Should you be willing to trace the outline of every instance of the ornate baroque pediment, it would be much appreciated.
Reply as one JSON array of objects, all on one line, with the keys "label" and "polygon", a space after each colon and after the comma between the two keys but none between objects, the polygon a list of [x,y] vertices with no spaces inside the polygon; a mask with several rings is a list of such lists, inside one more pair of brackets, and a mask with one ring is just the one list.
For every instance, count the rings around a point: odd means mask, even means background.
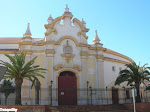
[{"label": "ornate baroque pediment", "polygon": [[80,65],[76,65],[69,67],[64,66],[61,64],[59,64],[55,66],[54,69],[56,71],[67,68],[70,68],[78,71],[78,72],[82,70]]}]

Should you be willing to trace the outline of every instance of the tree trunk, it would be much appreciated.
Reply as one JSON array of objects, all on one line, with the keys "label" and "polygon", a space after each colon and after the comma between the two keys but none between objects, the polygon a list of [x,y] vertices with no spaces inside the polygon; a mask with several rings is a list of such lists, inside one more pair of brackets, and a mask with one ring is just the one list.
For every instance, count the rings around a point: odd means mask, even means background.
[{"label": "tree trunk", "polygon": [[137,94],[136,99],[136,103],[141,103],[140,92],[140,88],[139,90],[140,86],[139,84],[135,84],[135,86]]},{"label": "tree trunk", "polygon": [[23,79],[15,79],[16,89],[15,90],[16,94],[15,105],[22,105],[21,102],[21,88],[23,81]]}]

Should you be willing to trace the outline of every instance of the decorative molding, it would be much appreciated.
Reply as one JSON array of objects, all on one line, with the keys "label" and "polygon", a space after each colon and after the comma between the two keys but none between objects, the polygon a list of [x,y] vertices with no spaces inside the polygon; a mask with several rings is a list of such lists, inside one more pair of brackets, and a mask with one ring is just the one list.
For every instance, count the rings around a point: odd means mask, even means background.
[{"label": "decorative molding", "polygon": [[59,64],[55,66],[54,69],[56,71],[63,69],[67,69],[70,68],[68,69],[73,69],[79,72],[82,70],[80,65],[75,65],[70,67],[66,67],[61,64]]},{"label": "decorative molding", "polygon": [[62,16],[58,17],[57,18],[53,20],[51,24],[48,24],[44,25],[45,29],[53,29],[55,24],[59,21],[61,21],[62,17]]},{"label": "decorative molding", "polygon": [[28,55],[32,55],[33,51],[29,50],[22,50],[22,52],[26,53]]},{"label": "decorative molding", "polygon": [[54,45],[58,43],[54,41],[53,41],[46,41],[45,44],[47,44]]},{"label": "decorative molding", "polygon": [[[99,50],[106,51],[106,48],[100,47],[93,47],[89,46],[88,49],[91,50]],[[102,43],[101,45],[103,45]]]},{"label": "decorative molding", "polygon": [[56,44],[56,45],[60,45],[61,42],[66,39],[71,39],[69,40],[75,41],[73,42],[77,45],[75,46],[79,46],[79,42],[78,44],[77,40],[70,36],[65,36],[61,38],[60,38]]},{"label": "decorative molding", "polygon": [[58,33],[56,29],[50,29],[50,31],[46,32],[45,35],[46,36],[50,35],[53,31],[56,36]]},{"label": "decorative molding", "polygon": [[37,42],[39,43],[34,43],[34,46],[44,46],[45,44],[45,42]]},{"label": "decorative molding", "polygon": [[[12,52],[8,51],[4,52],[6,51],[0,51],[0,54],[14,54],[13,50]],[[19,53],[21,52],[16,52]]]},{"label": "decorative molding", "polygon": [[85,44],[81,43],[80,42],[79,47],[88,47],[88,44]]},{"label": "decorative molding", "polygon": [[67,39],[66,44],[65,46],[64,44],[63,50],[64,54],[72,54],[73,50],[72,46],[70,44],[69,46],[69,41]]},{"label": "decorative molding", "polygon": [[47,54],[55,54],[55,53],[54,49],[48,49],[44,52]]},{"label": "decorative molding", "polygon": [[59,64],[55,66],[54,69],[54,70],[59,71],[57,70],[62,69],[63,65],[61,64]]},{"label": "decorative molding", "polygon": [[75,64],[73,68],[77,70],[77,71],[81,71],[82,70],[81,67],[82,66],[76,65]]},{"label": "decorative molding", "polygon": [[[31,39],[32,41],[32,38],[30,37],[25,37],[21,38],[22,40],[25,39]],[[28,35],[32,35],[27,33],[26,33]]]},{"label": "decorative molding", "polygon": [[89,55],[88,51],[81,51],[80,54],[80,56],[88,56]]},{"label": "decorative molding", "polygon": [[109,58],[105,57],[104,58],[105,61],[109,61],[119,63],[125,64],[129,64],[130,63],[119,60]]},{"label": "decorative molding", "polygon": [[79,26],[82,32],[88,32],[90,30],[86,28],[85,27],[82,23],[81,21],[76,18],[74,18],[73,21],[73,23],[77,23]]},{"label": "decorative molding", "polygon": [[99,54],[89,54],[89,52],[87,51],[81,51],[80,54],[80,56],[94,56],[98,59],[104,59],[104,56]]},{"label": "decorative molding", "polygon": [[87,39],[88,39],[88,36],[86,36],[85,32],[78,32],[77,35],[79,38],[82,34],[84,38]]},{"label": "decorative molding", "polygon": [[102,55],[96,55],[96,59],[104,59],[104,56]]},{"label": "decorative molding", "polygon": [[30,42],[18,42],[19,45],[34,45],[34,43],[29,41]]},{"label": "decorative molding", "polygon": [[125,59],[131,62],[131,63],[134,62],[133,60],[126,56],[116,52],[107,50],[104,52],[106,53],[120,57]]},{"label": "decorative molding", "polygon": [[62,19],[68,18],[72,19],[73,15],[71,14],[63,14],[62,17]]},{"label": "decorative molding", "polygon": [[61,54],[62,57],[69,59],[74,58],[75,55],[73,54]]},{"label": "decorative molding", "polygon": [[0,41],[0,44],[17,44],[21,41]]}]

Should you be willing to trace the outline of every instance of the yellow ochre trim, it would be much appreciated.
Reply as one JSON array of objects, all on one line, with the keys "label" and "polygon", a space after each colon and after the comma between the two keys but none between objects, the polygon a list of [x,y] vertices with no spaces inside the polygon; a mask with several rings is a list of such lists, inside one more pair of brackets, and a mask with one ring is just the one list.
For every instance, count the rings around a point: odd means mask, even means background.
[{"label": "yellow ochre trim", "polygon": [[105,57],[104,56],[104,60],[107,61],[115,62],[125,64],[130,64],[128,62],[120,61],[121,60],[112,59]]},{"label": "yellow ochre trim", "polygon": [[86,34],[83,32],[78,32],[77,35],[79,38],[82,34],[84,38],[87,39],[88,39],[88,35],[87,37]]},{"label": "yellow ochre trim", "polygon": [[21,41],[0,41],[0,44],[19,44],[17,43]]},{"label": "yellow ochre trim", "polygon": [[79,26],[82,32],[88,32],[89,30],[90,29],[86,29],[82,23],[81,21],[76,18],[74,18],[73,21],[73,23],[77,23]]},{"label": "yellow ochre trim", "polygon": [[72,19],[73,15],[69,14],[63,14],[62,17],[62,19],[68,18]]},{"label": "yellow ochre trim", "polygon": [[56,29],[52,29],[44,34],[46,35],[44,36],[50,35],[53,31],[56,36],[58,33]]},{"label": "yellow ochre trim", "polygon": [[131,62],[131,63],[134,62],[133,60],[126,56],[116,52],[112,51],[110,51],[106,50],[105,53],[111,54],[125,59]]},{"label": "yellow ochre trim", "polygon": [[55,54],[55,53],[54,49],[48,49],[44,52],[47,54]]},{"label": "yellow ochre trim", "polygon": [[30,37],[25,37],[21,38],[22,40],[25,39],[33,39]]},{"label": "yellow ochre trim", "polygon": [[77,40],[70,36],[65,36],[61,38],[60,38],[58,42],[57,41],[57,45],[60,45],[61,42],[66,39],[71,39],[73,41],[75,41],[73,42],[77,45],[75,46],[79,46],[79,42],[78,44]]},{"label": "yellow ochre trim", "polygon": [[55,24],[59,21],[61,21],[62,17],[63,16],[61,16],[56,18],[51,22],[53,23],[44,25],[45,29],[53,29]]}]

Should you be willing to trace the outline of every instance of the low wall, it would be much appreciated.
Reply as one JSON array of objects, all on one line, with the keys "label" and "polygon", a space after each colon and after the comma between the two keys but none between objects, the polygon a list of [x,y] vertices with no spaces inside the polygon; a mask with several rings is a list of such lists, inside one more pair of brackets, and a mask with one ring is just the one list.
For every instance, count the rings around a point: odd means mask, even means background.
[{"label": "low wall", "polygon": [[[150,103],[135,103],[135,105],[136,111],[141,112],[150,112]],[[134,107],[132,103],[130,104],[122,104],[128,108],[128,109],[133,111],[134,109]]]},{"label": "low wall", "polygon": [[[24,106],[16,105],[11,105],[13,106],[9,105],[7,106],[3,105],[0,105],[0,108],[7,109],[9,109],[14,108],[19,110],[16,112],[20,111],[25,112],[45,112],[45,105],[22,105]],[[1,110],[0,112],[2,112]]]}]

